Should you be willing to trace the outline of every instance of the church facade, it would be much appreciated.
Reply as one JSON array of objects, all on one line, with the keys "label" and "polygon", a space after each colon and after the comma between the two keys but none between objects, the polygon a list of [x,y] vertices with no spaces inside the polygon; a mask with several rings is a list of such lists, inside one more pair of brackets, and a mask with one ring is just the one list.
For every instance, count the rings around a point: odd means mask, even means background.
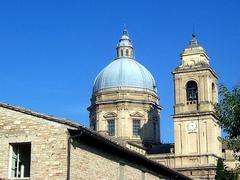
[{"label": "church facade", "polygon": [[174,113],[173,117],[174,129],[174,144],[162,144],[160,141],[160,114],[161,108],[156,83],[151,73],[143,66],[138,62],[134,55],[134,49],[126,29],[125,28],[116,49],[116,59],[102,70],[95,79],[91,101],[91,105],[88,109],[90,112],[90,125],[92,129],[100,133],[105,134],[123,140],[130,149],[143,153],[150,158],[160,163],[177,170],[194,179],[214,179],[217,162],[218,158],[223,158],[222,145],[218,138],[221,134],[221,130],[218,118],[213,107],[218,101],[218,78],[216,74],[209,64],[209,58],[205,50],[199,44],[194,34],[189,44],[182,52],[180,58],[180,65],[172,72],[174,83]]}]

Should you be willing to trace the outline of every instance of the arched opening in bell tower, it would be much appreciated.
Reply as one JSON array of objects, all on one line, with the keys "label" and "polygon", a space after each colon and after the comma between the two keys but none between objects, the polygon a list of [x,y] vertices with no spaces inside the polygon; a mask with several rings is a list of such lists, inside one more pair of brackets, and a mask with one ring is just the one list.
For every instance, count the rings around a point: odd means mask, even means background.
[{"label": "arched opening in bell tower", "polygon": [[198,87],[196,82],[194,81],[188,81],[186,85],[186,92],[187,100],[187,104],[197,104],[198,102]]},{"label": "arched opening in bell tower", "polygon": [[216,103],[216,90],[215,85],[216,84],[212,83],[212,103]]}]

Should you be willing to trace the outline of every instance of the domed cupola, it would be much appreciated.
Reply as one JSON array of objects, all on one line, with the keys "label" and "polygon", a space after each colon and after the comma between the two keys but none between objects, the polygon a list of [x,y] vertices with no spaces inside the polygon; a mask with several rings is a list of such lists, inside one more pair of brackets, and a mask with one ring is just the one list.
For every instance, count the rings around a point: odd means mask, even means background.
[{"label": "domed cupola", "polygon": [[128,32],[126,28],[124,28],[122,36],[119,41],[119,42],[117,46],[117,58],[125,57],[132,58],[133,58],[134,55],[132,42],[130,38],[129,37]]},{"label": "domed cupola", "polygon": [[126,29],[124,29],[121,37],[117,45],[116,52],[116,58],[99,73],[96,78],[94,84],[90,107],[88,107],[90,114],[90,127],[100,133],[122,139],[122,140],[131,141],[147,144],[160,142],[159,123],[160,119],[159,115],[161,108],[159,104],[159,98],[157,92],[155,80],[150,72],[134,58],[134,47]]},{"label": "domed cupola", "polygon": [[126,29],[124,29],[121,37],[118,44],[117,49],[116,47],[117,53],[117,58],[100,72],[96,78],[94,83],[93,92],[98,92],[96,91],[111,88],[116,88],[127,87],[147,89],[152,91],[157,92],[156,83],[152,75],[145,67],[135,60],[133,55],[134,51],[131,39],[129,37],[128,33]]}]

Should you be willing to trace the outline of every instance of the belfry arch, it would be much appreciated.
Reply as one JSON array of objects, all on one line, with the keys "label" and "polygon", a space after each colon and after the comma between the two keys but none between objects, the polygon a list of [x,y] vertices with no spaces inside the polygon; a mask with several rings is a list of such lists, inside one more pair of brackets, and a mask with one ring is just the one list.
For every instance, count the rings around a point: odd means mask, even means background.
[{"label": "belfry arch", "polygon": [[196,82],[197,81],[191,80],[187,82],[186,85],[186,94],[187,104],[197,104],[198,102],[198,86]]}]

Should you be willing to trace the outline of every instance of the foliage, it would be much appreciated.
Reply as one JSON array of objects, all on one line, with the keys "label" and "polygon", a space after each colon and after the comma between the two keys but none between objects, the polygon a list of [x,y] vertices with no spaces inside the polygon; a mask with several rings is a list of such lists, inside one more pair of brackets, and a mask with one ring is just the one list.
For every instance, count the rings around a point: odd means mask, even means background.
[{"label": "foliage", "polygon": [[220,180],[224,178],[225,176],[224,172],[225,168],[224,170],[224,165],[222,159],[219,158],[217,164],[216,174],[215,178],[216,180]]},{"label": "foliage", "polygon": [[221,97],[219,105],[220,107],[220,119],[224,129],[229,135],[230,138],[235,138],[240,135],[240,90],[240,85],[235,86],[231,93],[223,84],[222,86],[221,84],[219,93]]},{"label": "foliage", "polygon": [[225,168],[227,167],[223,164],[223,160],[220,158],[219,158],[217,163],[217,167],[216,171],[215,180],[231,180],[235,179],[235,174],[231,171],[229,171]]},{"label": "foliage", "polygon": [[219,91],[220,97],[220,101],[216,108],[217,108],[217,112],[219,116],[221,125],[225,132],[227,132],[228,136],[224,139],[222,139],[224,143],[226,143],[230,149],[232,149],[235,153],[236,158],[240,160],[240,157],[238,152],[240,152],[240,84],[237,85],[232,88],[232,91],[229,91],[226,86],[222,85],[220,87]]}]

